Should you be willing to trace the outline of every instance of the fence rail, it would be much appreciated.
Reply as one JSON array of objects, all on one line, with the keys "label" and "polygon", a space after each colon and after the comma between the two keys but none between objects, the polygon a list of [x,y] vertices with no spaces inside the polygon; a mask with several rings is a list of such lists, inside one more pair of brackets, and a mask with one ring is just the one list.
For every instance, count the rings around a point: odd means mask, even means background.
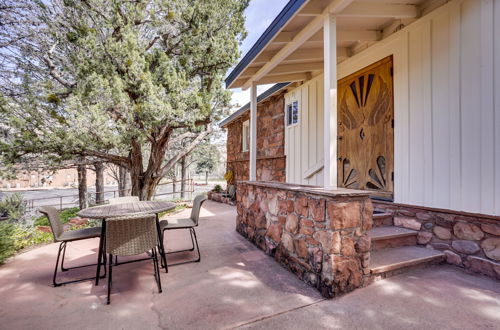
[{"label": "fence rail", "polygon": [[[177,180],[159,184],[153,199],[164,196],[173,196],[169,199],[175,199],[178,195],[180,198],[183,194],[185,198],[192,199],[192,195],[195,191],[194,179],[185,180],[184,190],[181,190],[183,180]],[[67,207],[72,207],[79,206],[79,194],[73,194],[71,195],[60,195],[49,197],[39,198],[26,200],[26,206],[29,211],[40,206],[53,206],[59,208],[60,210]],[[126,189],[124,190],[114,190],[104,191],[103,202],[96,203],[96,196],[101,193],[97,192],[88,192],[87,199],[91,205],[104,204],[111,198],[120,197],[120,192],[124,192],[125,196],[130,195],[130,189]]]}]

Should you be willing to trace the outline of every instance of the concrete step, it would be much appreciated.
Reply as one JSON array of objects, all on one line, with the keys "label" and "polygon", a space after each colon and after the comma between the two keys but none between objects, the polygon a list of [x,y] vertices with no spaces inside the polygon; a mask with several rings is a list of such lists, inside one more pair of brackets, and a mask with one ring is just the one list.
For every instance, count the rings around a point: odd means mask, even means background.
[{"label": "concrete step", "polygon": [[404,246],[415,246],[417,243],[417,231],[405,228],[390,226],[373,227],[369,232],[371,239],[371,247],[372,251],[380,250],[390,248],[394,248]]},{"label": "concrete step", "polygon": [[371,252],[370,266],[372,274],[384,275],[382,276],[385,277],[395,274],[404,269],[410,267],[438,263],[444,261],[445,256],[443,252],[415,246],[405,246],[403,247],[393,248]]},{"label": "concrete step", "polygon": [[386,226],[392,226],[393,224],[393,215],[390,213],[386,213],[382,211],[379,211],[375,210],[373,214],[373,227]]}]

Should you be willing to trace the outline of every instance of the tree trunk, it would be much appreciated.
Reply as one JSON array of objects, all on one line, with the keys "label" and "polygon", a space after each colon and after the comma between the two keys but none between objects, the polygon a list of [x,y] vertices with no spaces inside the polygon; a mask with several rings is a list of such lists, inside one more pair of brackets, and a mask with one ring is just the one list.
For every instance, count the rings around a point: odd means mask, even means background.
[{"label": "tree trunk", "polygon": [[207,170],[205,173],[205,184],[208,185],[208,174],[209,174]]},{"label": "tree trunk", "polygon": [[88,206],[87,197],[87,182],[86,169],[86,165],[82,164],[77,165],[78,181],[79,203],[79,205],[80,209],[84,209]]},{"label": "tree trunk", "polygon": [[137,196],[142,200],[150,200],[156,192],[156,188],[160,181],[179,161],[179,160],[190,152],[212,132],[212,128],[208,128],[200,134],[180,152],[176,156],[171,158],[166,164],[164,162],[171,131],[156,136],[150,147],[150,153],[146,171],[144,171],[144,167],[141,144],[136,139],[132,139],[131,144],[131,151],[129,156],[130,164],[131,187],[133,196]]},{"label": "tree trunk", "polygon": [[118,177],[118,192],[120,197],[127,196],[130,194],[129,188],[130,186],[130,181],[129,174],[126,168],[122,166],[118,166],[118,172],[119,170]]},{"label": "tree trunk", "polygon": [[104,202],[104,166],[102,162],[98,162],[94,164],[94,165],[96,176],[95,186],[96,188],[96,204],[103,204]]},{"label": "tree trunk", "polygon": [[186,172],[187,168],[186,163],[186,158],[184,155],[181,160],[181,195],[181,199],[184,199],[185,197],[186,185]]}]

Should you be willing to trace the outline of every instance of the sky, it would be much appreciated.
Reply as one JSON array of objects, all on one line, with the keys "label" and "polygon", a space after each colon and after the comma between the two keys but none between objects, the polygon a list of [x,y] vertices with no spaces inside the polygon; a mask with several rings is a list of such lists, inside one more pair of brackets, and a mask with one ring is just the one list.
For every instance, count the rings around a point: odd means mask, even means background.
[{"label": "sky", "polygon": [[[246,54],[274,19],[285,6],[289,0],[251,0],[249,5],[245,11],[246,21],[245,25],[248,32],[247,38],[245,39],[240,47],[241,54],[241,58]],[[250,90],[243,91],[240,89],[233,89],[232,102],[233,105],[238,105],[242,106],[249,102],[250,98]],[[259,94],[268,89],[271,85],[260,85],[257,90]]]}]

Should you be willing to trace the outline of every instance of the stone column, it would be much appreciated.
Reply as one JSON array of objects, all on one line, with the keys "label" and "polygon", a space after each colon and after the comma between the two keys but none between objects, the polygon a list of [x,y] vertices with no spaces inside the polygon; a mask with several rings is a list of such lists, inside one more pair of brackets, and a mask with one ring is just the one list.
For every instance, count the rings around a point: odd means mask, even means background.
[{"label": "stone column", "polygon": [[363,285],[365,278],[369,273],[370,239],[366,232],[372,227],[372,203],[368,196],[363,192],[349,194],[332,191],[324,191],[286,184],[257,182],[240,182],[238,186],[237,209],[237,231],[298,276],[302,280],[315,287],[326,297],[332,297],[352,290]]}]

